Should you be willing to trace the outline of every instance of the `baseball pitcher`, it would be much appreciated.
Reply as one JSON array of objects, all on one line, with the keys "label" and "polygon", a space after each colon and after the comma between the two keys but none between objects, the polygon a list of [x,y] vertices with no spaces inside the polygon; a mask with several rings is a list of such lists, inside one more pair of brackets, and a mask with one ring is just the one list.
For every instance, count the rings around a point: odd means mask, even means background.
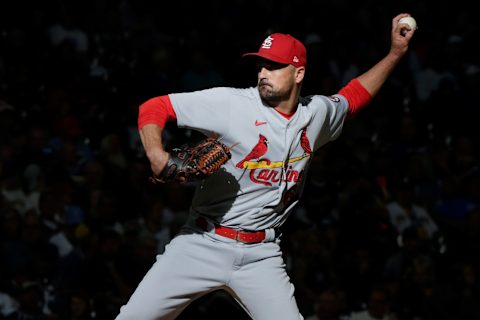
[{"label": "baseball pitcher", "polygon": [[[174,319],[195,299],[214,290],[223,289],[230,293],[254,320],[286,320],[303,319],[295,302],[294,287],[286,271],[280,246],[281,234],[279,230],[298,201],[302,191],[308,166],[315,150],[340,136],[344,122],[369,103],[379,90],[406,52],[415,30],[398,20],[410,14],[402,13],[392,19],[391,44],[388,54],[370,69],[351,81],[336,94],[331,96],[317,95],[302,97],[300,93],[307,68],[307,54],[305,46],[290,34],[272,33],[263,42],[257,52],[244,54],[257,65],[257,86],[248,88],[219,87],[193,92],[175,93],[150,99],[140,106],[138,122],[141,139],[153,173],[152,181],[162,183],[195,179],[197,183],[188,221],[168,245],[139,284],[127,303],[121,307],[117,320]],[[167,121],[175,121],[179,127],[201,131],[210,140],[200,148],[183,148],[179,151],[165,151],[162,141],[162,131]]]}]

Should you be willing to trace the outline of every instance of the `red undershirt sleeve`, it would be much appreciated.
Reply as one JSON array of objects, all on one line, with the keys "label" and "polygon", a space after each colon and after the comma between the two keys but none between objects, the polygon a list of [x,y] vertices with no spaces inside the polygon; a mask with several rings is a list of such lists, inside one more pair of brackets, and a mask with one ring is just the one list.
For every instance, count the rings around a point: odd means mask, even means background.
[{"label": "red undershirt sleeve", "polygon": [[353,79],[337,93],[343,95],[347,100],[349,104],[349,109],[347,115],[347,119],[351,118],[367,105],[369,104],[372,99],[372,96],[358,80],[359,79]]},{"label": "red undershirt sleeve", "polygon": [[145,124],[156,124],[164,128],[167,121],[172,121],[176,120],[176,115],[169,97],[167,95],[151,98],[139,106],[138,127],[139,131]]}]

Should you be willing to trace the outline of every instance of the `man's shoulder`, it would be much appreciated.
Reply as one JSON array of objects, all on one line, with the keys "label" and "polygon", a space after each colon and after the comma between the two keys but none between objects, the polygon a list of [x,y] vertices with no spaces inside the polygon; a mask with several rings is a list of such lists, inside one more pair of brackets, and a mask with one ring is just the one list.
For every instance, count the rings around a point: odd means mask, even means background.
[{"label": "man's shoulder", "polygon": [[236,98],[240,98],[242,97],[253,100],[254,99],[258,99],[259,95],[255,88],[242,88],[228,87],[213,87],[195,91],[183,92],[178,92],[169,94],[170,98],[177,99],[175,98],[190,99],[205,99],[203,98],[212,99],[228,99],[233,97]]},{"label": "man's shoulder", "polygon": [[308,96],[303,97],[302,95],[299,99],[299,101],[300,105],[304,106],[308,106],[312,101],[314,96],[312,95],[310,95]]},{"label": "man's shoulder", "polygon": [[338,104],[342,103],[342,97],[338,95],[327,96],[325,95],[309,95],[307,96],[301,96],[299,99],[299,104],[303,106],[322,105],[326,106],[329,105],[338,105]]},{"label": "man's shoulder", "polygon": [[257,88],[253,87],[250,87],[246,88],[230,88],[232,91],[232,93],[237,95],[252,99],[256,99],[259,96]]},{"label": "man's shoulder", "polygon": [[215,94],[230,95],[249,98],[254,99],[258,97],[258,90],[254,87],[243,88],[229,87],[215,87],[207,89],[206,89],[199,91],[199,92],[207,94]]}]

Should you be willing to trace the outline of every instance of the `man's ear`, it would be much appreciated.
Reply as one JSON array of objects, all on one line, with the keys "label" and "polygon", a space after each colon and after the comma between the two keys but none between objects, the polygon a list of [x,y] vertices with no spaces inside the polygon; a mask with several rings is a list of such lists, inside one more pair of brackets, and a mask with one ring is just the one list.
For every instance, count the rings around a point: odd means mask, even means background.
[{"label": "man's ear", "polygon": [[295,75],[295,80],[297,84],[302,82],[304,78],[305,74],[305,67],[298,67],[300,68],[296,68]]}]

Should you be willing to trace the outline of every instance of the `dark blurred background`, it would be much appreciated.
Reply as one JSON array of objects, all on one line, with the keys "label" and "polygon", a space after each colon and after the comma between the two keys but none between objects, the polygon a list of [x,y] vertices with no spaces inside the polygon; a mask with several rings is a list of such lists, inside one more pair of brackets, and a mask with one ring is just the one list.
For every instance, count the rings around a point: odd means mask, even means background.
[{"label": "dark blurred background", "polygon": [[[410,12],[416,19],[419,27],[408,52],[374,101],[353,120],[346,124],[340,139],[320,150],[314,159],[302,201],[285,225],[282,245],[301,311],[306,319],[399,319],[404,320],[480,319],[479,264],[480,250],[480,190],[477,128],[480,91],[480,49],[478,16],[472,5],[456,1],[378,1],[374,0],[298,1],[129,1],[77,1],[0,2],[0,319],[113,319],[155,259],[185,220],[194,185],[148,185],[150,169],[137,132],[138,106],[152,96],[219,86],[253,86],[257,78],[254,70],[240,58],[243,53],[256,50],[268,32],[286,32],[302,40],[308,48],[308,66],[302,95],[335,93],[352,78],[367,70],[388,52],[392,17],[401,12]],[[192,303],[178,319],[247,319],[245,313],[223,292],[214,292]],[[164,135],[167,146],[179,145],[197,133],[167,125]]]}]

